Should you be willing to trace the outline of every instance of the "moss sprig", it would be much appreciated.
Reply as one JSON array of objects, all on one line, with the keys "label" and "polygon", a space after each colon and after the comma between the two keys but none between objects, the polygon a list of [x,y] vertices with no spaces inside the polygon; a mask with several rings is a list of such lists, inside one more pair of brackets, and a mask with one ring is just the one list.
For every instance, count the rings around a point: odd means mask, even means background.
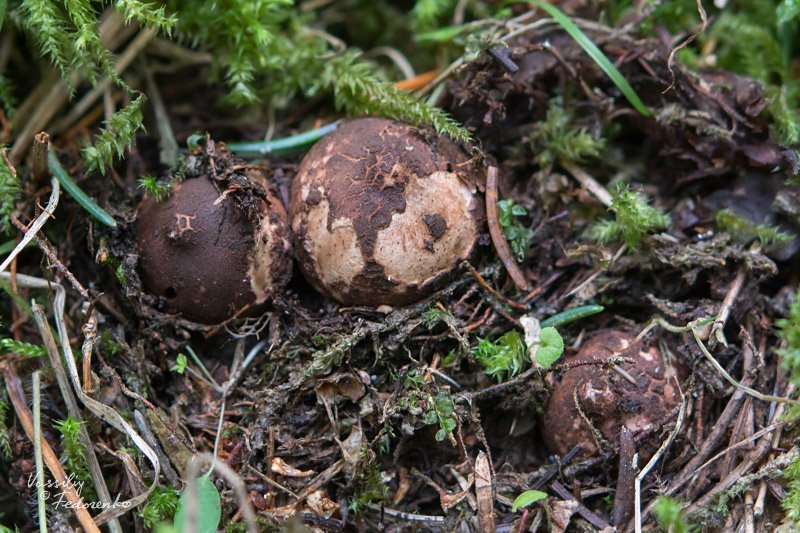
[{"label": "moss sprig", "polygon": [[0,233],[4,234],[8,232],[11,227],[10,220],[10,216],[14,210],[21,190],[19,181],[4,162],[0,161]]},{"label": "moss sprig", "polygon": [[61,75],[62,79],[67,79],[72,71],[76,62],[75,49],[72,44],[73,38],[70,32],[70,22],[54,2],[50,0],[23,0],[20,6],[20,12],[24,28],[36,39],[41,55],[48,56]]},{"label": "moss sprig", "polygon": [[790,371],[792,380],[797,383],[800,382],[800,288],[798,291],[793,302],[790,307],[790,313],[788,317],[776,320],[775,323],[778,330],[778,336],[786,342],[786,347],[777,351],[783,359],[783,367]]},{"label": "moss sprig", "polygon": [[415,28],[422,31],[434,29],[437,25],[437,23],[446,13],[451,12],[455,8],[456,2],[453,0],[417,0],[409,13],[412,19]]},{"label": "moss sprig", "polygon": [[764,245],[777,244],[785,244],[792,240],[795,236],[780,231],[777,227],[768,225],[763,223],[756,223],[749,221],[743,217],[737,215],[732,209],[728,208],[717,211],[715,215],[715,221],[718,227],[728,232],[738,241],[745,243],[757,239]]},{"label": "moss sprig", "polygon": [[442,110],[422,102],[414,94],[395,88],[391,83],[379,80],[371,65],[359,59],[357,53],[351,51],[329,61],[325,66],[322,79],[333,86],[336,108],[346,110],[348,114],[356,116],[374,114],[385,117],[402,120],[416,126],[424,124],[432,125],[439,134],[445,134],[456,140],[469,141],[469,132]]},{"label": "moss sprig", "polygon": [[652,231],[668,227],[671,221],[669,215],[650,205],[646,196],[642,193],[631,189],[627,186],[620,185],[609,209],[615,212],[615,220],[604,220],[587,227],[587,236],[603,244],[615,241],[623,241],[632,249],[637,247],[644,235]]},{"label": "moss sprig", "polygon": [[153,490],[150,495],[147,502],[139,515],[143,520],[144,526],[149,529],[154,528],[158,523],[172,518],[179,506],[179,494],[171,487],[156,486]]},{"label": "moss sprig", "polygon": [[414,95],[394,87],[392,83],[381,78],[373,64],[364,60],[358,50],[332,50],[331,45],[320,33],[308,27],[306,18],[295,11],[290,2],[283,0],[252,2],[245,0],[231,0],[223,10],[217,3],[182,0],[173,0],[170,4],[180,15],[176,31],[202,43],[216,59],[212,65],[216,75],[224,80],[229,89],[226,101],[239,107],[269,99],[279,105],[288,102],[299,93],[309,97],[332,91],[336,107],[350,116],[374,115],[403,120],[413,125],[429,124],[438,132],[464,141],[469,138],[468,132],[442,110],[421,101]]},{"label": "moss sprig", "polygon": [[781,503],[781,507],[786,511],[786,519],[791,523],[798,523],[800,520],[800,458],[795,458],[783,472],[783,477],[788,480],[788,493]]},{"label": "moss sprig", "polygon": [[81,422],[69,416],[66,420],[56,420],[54,423],[55,428],[61,433],[63,453],[60,460],[73,475],[75,480],[80,483],[81,493],[85,500],[93,501],[96,497],[87,462],[86,457],[87,450],[80,438],[81,430]]},{"label": "moss sprig", "polygon": [[177,22],[177,17],[173,15],[166,15],[166,6],[157,7],[157,4],[138,0],[117,0],[115,6],[118,12],[124,16],[126,23],[136,21],[155,31],[171,36],[172,29]]},{"label": "moss sprig", "polygon": [[531,147],[538,154],[540,167],[548,167],[557,161],[574,162],[582,162],[589,158],[599,157],[605,146],[605,139],[593,137],[586,128],[577,128],[573,127],[574,111],[565,108],[561,97],[555,97],[549,101],[546,119],[540,122],[537,127],[529,136]]},{"label": "moss sprig", "polygon": [[2,390],[2,394],[0,394],[0,450],[5,458],[10,460],[13,456],[10,438],[6,421],[7,414],[10,407],[10,403],[7,396],[4,385],[1,380],[0,383],[3,385]]},{"label": "moss sprig", "polygon": [[43,346],[21,341],[17,341],[10,338],[0,339],[0,353],[6,354],[11,353],[28,358],[34,358],[47,356],[47,351]]},{"label": "moss sprig", "polygon": [[93,145],[83,148],[82,153],[88,173],[95,170],[105,174],[106,168],[112,164],[114,155],[121,158],[127,148],[132,146],[134,134],[143,127],[143,119],[141,107],[146,98],[141,94],[127,106],[114,113],[106,123],[106,126]]},{"label": "moss sprig", "polygon": [[111,79],[119,86],[126,87],[119,76],[110,59],[110,53],[102,42],[97,25],[98,19],[98,14],[89,0],[64,0],[66,11],[74,27],[72,34],[72,45],[74,53],[74,60],[85,68],[86,74],[92,84],[96,84],[98,79],[103,75]]}]

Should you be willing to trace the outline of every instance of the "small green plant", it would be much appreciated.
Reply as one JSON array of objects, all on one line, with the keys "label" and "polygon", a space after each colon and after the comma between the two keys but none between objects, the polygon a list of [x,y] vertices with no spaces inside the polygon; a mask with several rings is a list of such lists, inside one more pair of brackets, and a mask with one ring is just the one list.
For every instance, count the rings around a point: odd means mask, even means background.
[{"label": "small green plant", "polygon": [[55,420],[54,427],[62,434],[62,443],[63,453],[60,459],[61,463],[65,465],[67,470],[73,474],[76,482],[80,483],[81,494],[85,500],[94,501],[96,497],[87,462],[86,457],[87,450],[85,444],[81,440],[81,422],[70,416],[65,420]]},{"label": "small green plant", "polygon": [[525,508],[537,501],[544,500],[549,496],[545,493],[537,490],[528,490],[516,497],[513,503],[512,512],[516,512],[520,508]]},{"label": "small green plant", "polygon": [[487,339],[478,339],[479,343],[473,350],[473,354],[478,362],[485,367],[485,373],[496,378],[499,384],[519,374],[527,353],[527,349],[521,335],[515,330],[511,330],[500,337],[497,341],[493,342]]},{"label": "small green plant", "polygon": [[425,424],[429,425],[438,423],[440,427],[435,436],[436,441],[441,441],[448,437],[452,439],[452,431],[457,427],[457,422],[453,417],[455,405],[452,399],[443,392],[439,391],[434,399],[432,397],[432,404],[426,413],[424,419]]},{"label": "small green plant", "polygon": [[188,361],[186,355],[180,352],[177,357],[176,364],[171,367],[169,371],[176,372],[179,374],[183,374],[187,367]]},{"label": "small green plant", "polygon": [[34,344],[26,342],[18,341],[8,338],[0,339],[0,353],[6,354],[9,353],[13,353],[28,358],[44,357],[47,356],[47,352],[44,347]]},{"label": "small green plant", "polygon": [[681,500],[663,496],[660,497],[653,510],[662,531],[673,533],[689,533],[700,530],[698,525],[690,525],[685,522],[681,507]]},{"label": "small green plant", "polygon": [[374,504],[386,502],[390,495],[390,490],[383,480],[379,463],[375,460],[368,460],[368,458],[375,456],[365,448],[360,455],[367,462],[364,475],[361,479],[358,488],[348,506],[349,511],[357,514],[370,504]]},{"label": "small green plant", "polygon": [[172,189],[174,182],[171,181],[163,184],[158,184],[157,178],[149,175],[145,175],[138,180],[139,188],[144,189],[146,193],[154,196],[157,202],[160,202],[168,197]]},{"label": "small green plant", "polygon": [[591,157],[599,157],[605,146],[605,139],[595,139],[585,128],[576,129],[572,125],[574,114],[571,108],[564,108],[562,97],[557,97],[550,100],[546,119],[538,124],[538,127],[529,135],[531,148],[538,155],[540,167],[548,167],[557,161],[576,162],[581,162]]},{"label": "small green plant", "polygon": [[111,338],[111,334],[110,330],[106,329],[100,337],[101,344],[103,351],[104,355],[108,357],[112,357],[121,350],[124,348],[118,343],[114,342]]},{"label": "small green plant", "polygon": [[8,232],[11,227],[10,218],[9,218],[16,206],[16,202],[20,192],[20,184],[18,179],[4,162],[0,162],[0,234],[4,234]]},{"label": "small green plant", "polygon": [[419,389],[424,383],[424,373],[420,372],[418,368],[411,368],[406,374],[404,378],[403,385],[404,388],[414,388]]},{"label": "small green plant", "polygon": [[106,123],[106,127],[99,136],[94,145],[83,148],[82,153],[88,173],[97,170],[105,174],[106,168],[112,164],[114,155],[121,158],[127,148],[130,148],[133,142],[133,137],[137,130],[143,129],[141,107],[145,100],[145,95],[141,94],[126,107],[121,109],[112,115]]},{"label": "small green plant", "polygon": [[536,360],[543,368],[548,368],[562,355],[564,348],[564,343],[562,337],[554,327],[545,327],[540,331],[539,340],[533,344],[537,347],[535,353]]},{"label": "small green plant", "polygon": [[783,477],[788,480],[788,493],[785,498],[781,503],[782,508],[786,511],[786,518],[789,522],[797,524],[800,520],[800,457],[793,460],[783,472]]},{"label": "small green plant", "polygon": [[792,240],[795,236],[779,231],[776,227],[752,222],[736,214],[732,209],[728,208],[717,211],[715,215],[715,221],[718,226],[732,235],[734,239],[745,244],[757,238],[764,246],[772,244],[784,244]]},{"label": "small green plant", "polygon": [[0,381],[0,385],[3,385],[2,391],[2,395],[0,395],[0,450],[6,459],[12,459],[12,449],[6,421],[7,414],[10,406],[5,390],[4,382]]},{"label": "small green plant", "polygon": [[[196,528],[194,531],[198,533],[215,533],[219,527],[221,516],[222,507],[220,495],[214,483],[209,479],[210,472],[196,479],[197,512],[196,517]],[[186,525],[186,504],[188,497],[188,491],[184,490],[180,496],[178,508],[175,513],[174,522],[175,529],[179,532],[189,531]]]},{"label": "small green plant", "polygon": [[153,489],[150,495],[147,502],[139,515],[142,519],[145,527],[151,529],[158,523],[172,518],[179,506],[179,495],[173,488],[169,487],[158,486]]},{"label": "small green plant", "polygon": [[630,249],[636,248],[645,234],[652,231],[668,227],[671,221],[669,215],[660,210],[649,205],[647,197],[641,192],[632,190],[628,187],[620,185],[617,189],[617,193],[609,210],[615,212],[615,220],[604,220],[591,225],[587,231],[589,237],[596,240],[602,244],[606,244],[613,241],[624,241]]},{"label": "small green plant", "polygon": [[517,258],[517,262],[522,262],[529,251],[530,247],[530,242],[534,234],[533,230],[522,225],[516,217],[527,216],[527,210],[522,206],[514,203],[513,199],[507,199],[498,201],[498,221],[502,228],[505,237]]},{"label": "small green plant", "polygon": [[431,307],[423,312],[420,317],[421,323],[429,329],[433,328],[436,325],[442,320],[446,314],[445,312],[435,307]]},{"label": "small green plant", "polygon": [[528,348],[517,330],[511,330],[493,342],[486,339],[479,339],[478,345],[473,348],[473,354],[478,362],[485,367],[485,373],[494,376],[501,383],[516,376],[521,370],[529,352],[529,348],[535,348],[535,357],[538,364],[545,368],[549,368],[563,353],[564,345],[563,339],[554,327],[545,327],[540,331],[538,340]]},{"label": "small green plant", "polygon": [[800,289],[799,287],[793,302],[790,307],[790,313],[788,318],[779,319],[775,321],[776,326],[778,329],[778,335],[786,344],[785,348],[777,350],[783,361],[783,365],[791,374],[791,379],[796,383],[800,382]]}]

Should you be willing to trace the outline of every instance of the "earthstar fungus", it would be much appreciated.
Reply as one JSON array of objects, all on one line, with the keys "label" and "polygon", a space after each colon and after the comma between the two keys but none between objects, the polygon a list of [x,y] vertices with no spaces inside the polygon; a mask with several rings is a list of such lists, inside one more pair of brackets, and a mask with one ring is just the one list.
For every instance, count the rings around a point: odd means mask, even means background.
[{"label": "earthstar fungus", "polygon": [[473,167],[467,155],[452,141],[391,120],[367,118],[349,122],[316,143],[301,163],[292,187],[289,212],[299,264],[305,276],[317,290],[347,305],[405,305],[426,296],[443,284],[459,262],[467,258],[475,246],[484,216],[477,197]]},{"label": "earthstar fungus", "polygon": [[[657,348],[634,344],[635,335],[619,330],[602,330],[585,341],[577,352],[566,359],[567,363],[591,360],[604,360],[614,355],[634,359],[634,364],[623,364],[619,367],[636,382],[632,384],[622,373],[596,365],[577,366],[566,371],[552,385],[551,394],[546,403],[543,418],[543,435],[546,446],[551,453],[563,456],[575,446],[581,446],[581,456],[589,456],[598,451],[598,445],[586,418],[611,446],[618,445],[620,431],[623,425],[635,435],[655,427],[657,435],[666,416],[680,404],[681,398],[675,369],[665,365]],[[583,416],[576,405],[577,400]]]},{"label": "earthstar fungus", "polygon": [[[248,316],[261,309],[271,293],[287,283],[291,275],[291,244],[286,212],[278,197],[268,188],[264,188],[265,194],[255,198],[256,212],[250,215],[238,206],[232,194],[222,194],[207,175],[185,180],[175,185],[168,199],[159,202],[150,194],[140,204],[137,222],[138,269],[145,288],[152,294],[163,298],[167,307],[196,322],[207,324],[221,323],[244,308],[243,316]],[[250,171],[248,177],[260,186],[265,184],[259,171]]]}]

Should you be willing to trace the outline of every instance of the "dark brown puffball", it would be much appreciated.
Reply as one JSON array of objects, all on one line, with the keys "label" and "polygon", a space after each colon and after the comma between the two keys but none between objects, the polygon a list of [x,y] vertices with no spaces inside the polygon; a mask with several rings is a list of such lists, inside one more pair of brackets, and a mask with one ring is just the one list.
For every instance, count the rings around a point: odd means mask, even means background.
[{"label": "dark brown puffball", "polygon": [[577,352],[566,359],[566,363],[591,360],[603,360],[615,355],[634,359],[634,364],[623,364],[619,367],[633,379],[635,384],[616,371],[597,365],[578,366],[566,371],[552,384],[551,393],[545,405],[542,430],[545,443],[550,453],[563,456],[575,446],[581,446],[581,456],[591,456],[599,450],[590,427],[578,411],[576,398],[585,416],[611,446],[618,445],[620,432],[623,425],[635,435],[655,427],[657,435],[665,418],[681,401],[679,387],[674,378],[677,374],[674,368],[666,366],[657,347],[643,347],[641,343],[634,345],[635,335],[619,330],[602,330],[585,341]]},{"label": "dark brown puffball", "polygon": [[194,321],[206,324],[221,323],[249,304],[244,317],[259,311],[269,294],[285,285],[291,275],[291,245],[286,212],[280,200],[268,189],[256,222],[248,219],[230,195],[217,202],[221,195],[210,178],[200,176],[175,185],[168,199],[158,202],[149,194],[140,204],[137,221],[138,271],[146,290],[156,296],[163,297],[167,307]]},{"label": "dark brown puffball", "polygon": [[292,186],[289,214],[295,238],[295,250],[303,273],[317,290],[347,305],[405,305],[426,296],[443,284],[458,263],[468,257],[475,246],[483,219],[482,205],[476,194],[474,174],[467,155],[448,138],[429,136],[407,125],[386,119],[367,118],[352,121],[320,140],[303,159]]}]

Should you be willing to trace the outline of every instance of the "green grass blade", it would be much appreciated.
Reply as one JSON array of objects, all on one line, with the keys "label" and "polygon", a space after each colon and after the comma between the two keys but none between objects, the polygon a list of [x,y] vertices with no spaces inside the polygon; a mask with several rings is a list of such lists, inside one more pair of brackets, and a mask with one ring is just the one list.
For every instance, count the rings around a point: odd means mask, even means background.
[{"label": "green grass blade", "polygon": [[104,224],[112,227],[116,227],[116,223],[115,219],[98,205],[83,191],[75,184],[60,164],[57,158],[52,151],[48,153],[48,161],[50,170],[55,177],[67,193],[74,198],[79,205],[80,205],[95,218]]},{"label": "green grass blade", "polygon": [[576,41],[597,65],[606,73],[636,110],[646,117],[651,115],[634,90],[627,81],[601,50],[590,40],[586,34],[571,21],[561,10],[554,6],[538,0],[528,0],[544,10],[563,27],[566,32]]},{"label": "green grass blade", "polygon": [[270,154],[278,155],[288,153],[305,148],[314,143],[324,136],[338,128],[340,122],[338,121],[327,125],[295,135],[271,141],[251,142],[236,142],[226,143],[226,147],[232,152],[242,157],[251,156],[264,156]]},{"label": "green grass blade", "polygon": [[6,0],[0,0],[0,29],[2,28],[3,22],[4,17],[6,9]]}]

